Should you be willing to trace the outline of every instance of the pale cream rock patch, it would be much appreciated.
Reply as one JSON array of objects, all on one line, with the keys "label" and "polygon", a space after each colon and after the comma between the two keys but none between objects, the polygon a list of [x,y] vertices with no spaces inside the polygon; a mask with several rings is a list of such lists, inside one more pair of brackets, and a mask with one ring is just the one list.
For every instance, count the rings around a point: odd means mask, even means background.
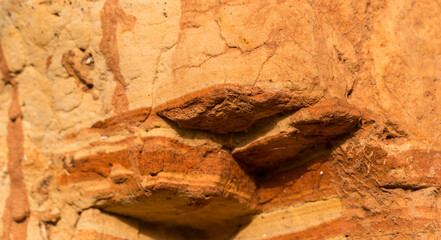
[{"label": "pale cream rock patch", "polygon": [[106,213],[102,213],[99,209],[90,209],[89,210],[83,211],[78,221],[76,228],[76,232],[79,232],[83,230],[86,230],[104,234],[125,239],[138,239],[138,232],[139,226],[137,221],[130,219],[121,217],[117,217]]},{"label": "pale cream rock patch", "polygon": [[244,228],[234,239],[240,240],[263,239],[286,235],[304,230],[314,226],[334,220],[341,216],[342,206],[340,200],[337,198],[330,198],[301,204],[278,209],[273,211],[261,213],[254,218],[249,225]]},{"label": "pale cream rock patch", "polygon": [[59,240],[72,239],[75,229],[76,224],[78,223],[79,215],[76,209],[75,209],[69,205],[65,204],[61,209],[60,214],[60,219],[55,226],[45,225],[47,226],[47,230],[49,230],[49,235],[51,240]]},{"label": "pale cream rock patch", "polygon": [[129,109],[134,109],[144,107],[152,107],[155,84],[162,82],[170,82],[170,75],[158,75],[161,70],[161,66],[165,65],[170,66],[172,60],[170,55],[163,55],[177,44],[179,31],[180,11],[180,1],[176,0],[170,1],[126,1],[120,1],[120,3],[125,12],[136,17],[134,28],[129,31],[125,31],[119,26],[117,30],[118,46],[118,50],[120,57],[120,66],[127,85],[126,91],[129,101]]},{"label": "pale cream rock patch", "polygon": [[8,159],[8,153],[7,136],[8,132],[6,131],[7,125],[9,121],[9,108],[11,101],[12,91],[12,87],[9,85],[4,85],[3,77],[0,77],[0,128],[3,128],[0,132],[0,174],[5,177],[6,172],[6,167]]},{"label": "pale cream rock patch", "polygon": [[228,48],[227,44],[224,41],[221,36],[218,26],[215,21],[210,21],[197,28],[190,28],[182,32],[180,37],[180,41],[186,44],[179,44],[177,47],[175,57],[176,62],[177,62],[175,67],[176,69],[188,67],[195,67],[199,66],[210,58],[215,57],[226,52]]},{"label": "pale cream rock patch", "polygon": [[18,72],[22,70],[26,64],[26,57],[23,50],[24,50],[26,46],[24,42],[20,32],[15,28],[5,28],[2,32],[1,44],[2,46],[4,56],[8,63],[8,66],[11,72]]},{"label": "pale cream rock patch", "polygon": [[47,240],[48,238],[48,232],[46,228],[42,222],[35,216],[31,215],[29,219],[29,221],[27,229],[27,240]]}]

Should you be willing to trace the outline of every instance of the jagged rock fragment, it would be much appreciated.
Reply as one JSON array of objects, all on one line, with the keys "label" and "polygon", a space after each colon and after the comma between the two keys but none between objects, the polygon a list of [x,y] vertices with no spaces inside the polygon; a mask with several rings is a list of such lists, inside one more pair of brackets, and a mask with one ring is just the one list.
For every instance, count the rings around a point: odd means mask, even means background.
[{"label": "jagged rock fragment", "polygon": [[361,116],[361,112],[351,105],[340,100],[333,99],[329,100],[324,100],[310,107],[304,108],[296,112],[291,116],[287,120],[290,127],[286,127],[281,131],[262,137],[250,142],[244,146],[235,149],[232,153],[235,158],[250,165],[261,167],[267,167],[296,156],[300,152],[310,146],[316,145],[334,137],[348,133],[358,124]]},{"label": "jagged rock fragment", "polygon": [[315,99],[308,99],[297,97],[288,91],[277,89],[262,89],[258,87],[250,86],[228,85],[219,85],[202,90],[194,92],[185,96],[169,102],[159,107],[158,114],[175,122],[182,128],[207,130],[216,133],[242,132],[246,130],[258,120],[267,117],[283,112],[307,106],[315,102]]}]

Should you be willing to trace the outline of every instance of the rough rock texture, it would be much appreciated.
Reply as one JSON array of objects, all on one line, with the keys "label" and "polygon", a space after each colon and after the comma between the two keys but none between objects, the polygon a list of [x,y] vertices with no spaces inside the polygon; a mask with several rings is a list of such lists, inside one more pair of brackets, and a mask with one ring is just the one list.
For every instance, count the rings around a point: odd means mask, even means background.
[{"label": "rough rock texture", "polygon": [[258,120],[280,113],[305,107],[315,102],[313,99],[303,99],[299,98],[293,94],[279,89],[275,90],[264,90],[260,88],[251,86],[229,85],[221,85],[198,91],[169,102],[162,106],[158,106],[158,110],[157,114],[175,122],[182,128],[207,130],[216,133],[224,134],[232,132],[242,132],[247,130]]},{"label": "rough rock texture", "polygon": [[440,239],[441,123],[441,2],[437,0],[342,0],[330,1],[284,0],[172,0],[152,1],[130,0],[78,0],[74,1],[38,0],[0,0],[0,233],[0,240],[119,239],[377,239]]},{"label": "rough rock texture", "polygon": [[324,100],[312,106],[301,109],[290,116],[286,119],[279,122],[280,126],[275,127],[269,132],[265,134],[259,133],[257,139],[250,138],[251,142],[244,144],[233,150],[231,155],[236,159],[258,167],[269,167],[294,157],[303,150],[309,147],[323,143],[330,139],[350,133],[356,126],[360,119],[361,115],[359,111],[346,103],[333,99],[331,100]]}]

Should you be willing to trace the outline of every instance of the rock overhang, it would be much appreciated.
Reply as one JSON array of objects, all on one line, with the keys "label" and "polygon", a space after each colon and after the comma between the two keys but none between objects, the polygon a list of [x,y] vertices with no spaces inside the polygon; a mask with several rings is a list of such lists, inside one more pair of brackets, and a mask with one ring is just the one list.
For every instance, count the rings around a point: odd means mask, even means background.
[{"label": "rock overhang", "polygon": [[[157,136],[140,138],[135,144],[135,138],[129,139],[123,144],[128,143],[129,147],[115,152],[103,152],[87,156],[74,161],[74,166],[66,167],[66,172],[57,179],[59,185],[67,191],[76,191],[92,199],[93,205],[104,210],[152,222],[165,222],[169,224],[183,225],[197,228],[220,224],[227,221],[241,221],[258,212],[252,199],[256,187],[252,179],[226,151],[222,149],[204,146],[191,146],[169,138]],[[217,210],[226,214],[214,214]]]},{"label": "rock overhang", "polygon": [[[97,122],[90,127],[67,137],[66,141],[76,143],[77,139],[92,139],[84,136],[102,137],[84,144],[80,149],[71,151],[74,160],[65,166],[65,172],[59,175],[56,182],[73,205],[76,201],[83,202],[83,207],[95,207],[109,212],[136,218],[142,221],[175,225],[204,230],[228,223],[237,227],[244,224],[262,209],[262,196],[273,196],[260,188],[266,186],[259,177],[260,172],[272,173],[273,167],[283,162],[294,161],[305,150],[354,131],[361,117],[361,111],[344,101],[332,98],[319,100],[297,97],[288,91],[227,84],[214,86],[185,96],[154,108],[135,109]],[[188,134],[200,134],[201,141],[190,141],[184,137]],[[294,171],[297,177],[304,170]],[[88,196],[80,201],[80,196]],[[268,122],[274,122],[267,127]]]}]

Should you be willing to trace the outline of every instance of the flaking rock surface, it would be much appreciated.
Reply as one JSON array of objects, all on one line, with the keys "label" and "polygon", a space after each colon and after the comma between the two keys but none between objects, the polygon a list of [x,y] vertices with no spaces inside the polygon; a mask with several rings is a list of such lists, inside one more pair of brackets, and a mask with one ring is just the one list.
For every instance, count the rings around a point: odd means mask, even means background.
[{"label": "flaking rock surface", "polygon": [[0,0],[0,239],[10,240],[119,239],[141,240],[182,239],[441,239],[440,211],[441,163],[441,2],[437,0],[342,0],[330,1],[298,0],[171,0],[153,1],[131,0],[78,0],[74,1],[42,0]]}]

